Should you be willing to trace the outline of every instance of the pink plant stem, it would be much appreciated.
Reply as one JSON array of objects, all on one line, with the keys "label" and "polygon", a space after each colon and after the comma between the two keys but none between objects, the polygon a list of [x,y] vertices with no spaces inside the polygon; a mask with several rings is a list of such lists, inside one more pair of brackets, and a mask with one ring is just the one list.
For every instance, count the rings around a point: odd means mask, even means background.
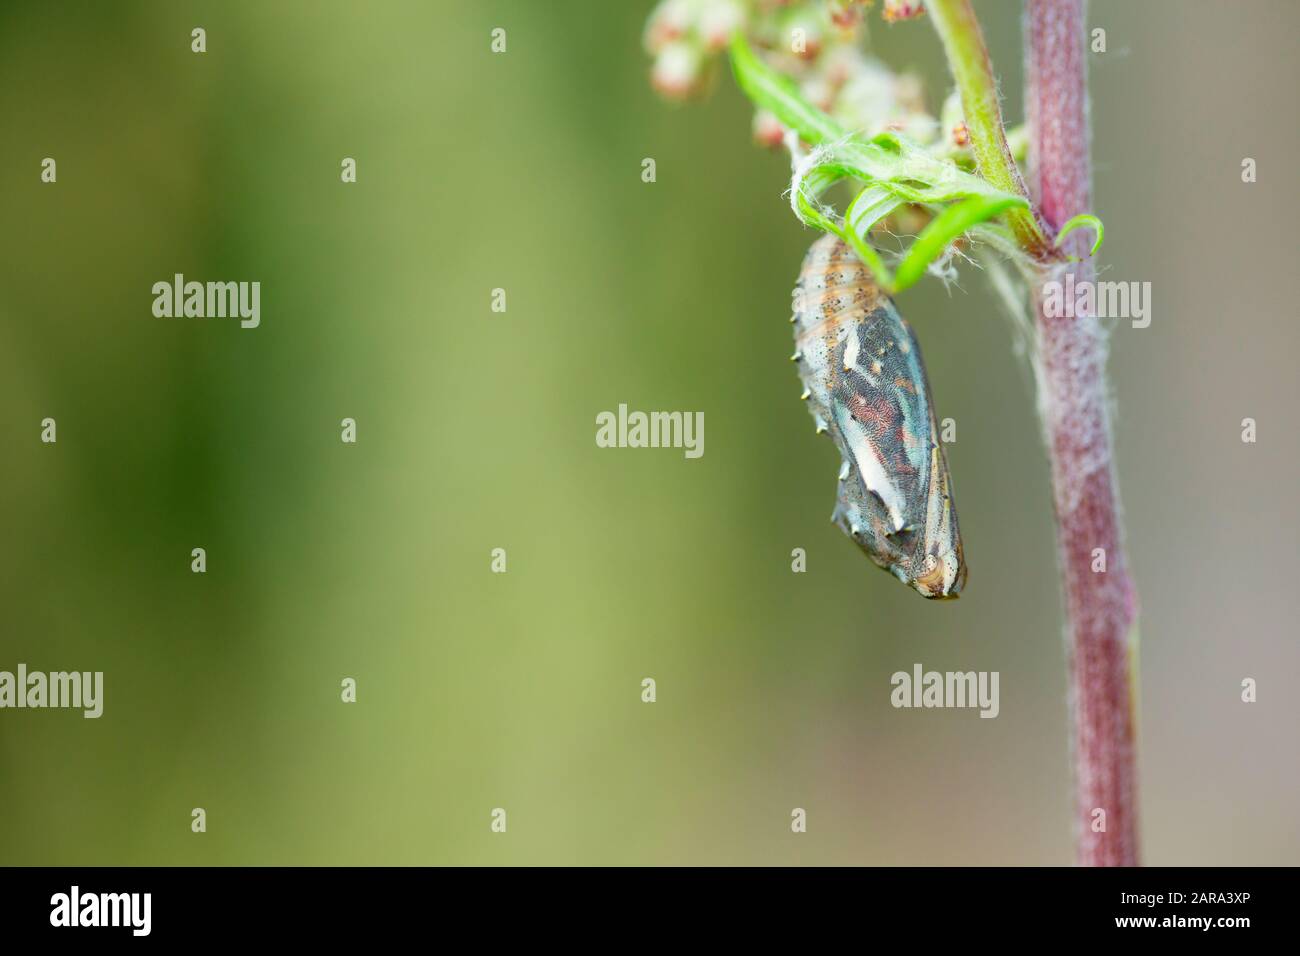
[{"label": "pink plant stem", "polygon": [[[1041,284],[1074,273],[1075,283],[1094,278],[1092,262],[1071,263],[1044,263],[1034,292],[1038,331],[1036,356],[1040,407],[1051,463],[1059,555],[1066,611],[1075,781],[1075,827],[1078,864],[1090,866],[1131,866],[1139,864],[1135,771],[1136,649],[1135,643],[1136,597],[1125,557],[1105,381],[1106,338],[1094,315],[1049,317]],[[1024,23],[1027,64],[1027,111],[1031,129],[1030,186],[1044,221],[1054,231],[1073,215],[1090,210],[1089,120],[1086,87],[1086,26],[1083,0],[1026,0]],[[1063,243],[1064,251],[1086,257],[1091,236],[1081,229]],[[1097,810],[1104,811],[1105,831],[1096,831]],[[1098,550],[1102,549],[1105,571],[1099,570]]]}]

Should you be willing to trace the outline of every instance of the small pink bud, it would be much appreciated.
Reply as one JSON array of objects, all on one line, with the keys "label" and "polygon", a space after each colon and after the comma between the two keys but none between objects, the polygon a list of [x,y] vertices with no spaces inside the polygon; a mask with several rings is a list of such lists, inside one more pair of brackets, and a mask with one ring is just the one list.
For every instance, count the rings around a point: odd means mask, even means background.
[{"label": "small pink bud", "polygon": [[644,38],[644,43],[648,53],[657,54],[670,43],[683,37],[691,24],[692,12],[689,0],[664,0],[654,10],[648,20]]},{"label": "small pink bud", "polygon": [[743,10],[735,0],[712,0],[701,13],[698,23],[698,31],[707,49],[714,51],[720,50],[728,44],[732,35],[742,26],[744,19]]},{"label": "small pink bud", "polygon": [[659,53],[652,67],[651,78],[652,87],[663,96],[674,99],[682,99],[688,97],[699,88],[702,75],[702,60],[699,51],[689,43],[678,41],[666,45]]},{"label": "small pink bud", "polygon": [[922,0],[885,0],[882,15],[885,21],[891,23],[903,20],[908,20],[917,18],[924,14],[924,6]]},{"label": "small pink bud", "polygon": [[830,0],[829,7],[829,14],[832,24],[841,31],[853,31],[862,20],[862,7],[853,0]]},{"label": "small pink bud", "polygon": [[771,111],[760,109],[755,112],[753,120],[753,134],[755,142],[762,146],[769,148],[775,148],[782,145],[785,133],[785,128]]}]

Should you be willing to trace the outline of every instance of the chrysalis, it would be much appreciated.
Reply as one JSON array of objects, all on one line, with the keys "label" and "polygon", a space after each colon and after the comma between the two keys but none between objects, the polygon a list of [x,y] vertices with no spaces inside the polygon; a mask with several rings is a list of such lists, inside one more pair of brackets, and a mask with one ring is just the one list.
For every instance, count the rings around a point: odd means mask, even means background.
[{"label": "chrysalis", "polygon": [[814,243],[806,257],[794,293],[795,357],[818,432],[829,431],[843,458],[833,519],[875,562],[927,598],[954,598],[961,592],[967,573],[946,460],[938,435],[926,374],[916,336],[853,250],[838,237],[828,234]]}]

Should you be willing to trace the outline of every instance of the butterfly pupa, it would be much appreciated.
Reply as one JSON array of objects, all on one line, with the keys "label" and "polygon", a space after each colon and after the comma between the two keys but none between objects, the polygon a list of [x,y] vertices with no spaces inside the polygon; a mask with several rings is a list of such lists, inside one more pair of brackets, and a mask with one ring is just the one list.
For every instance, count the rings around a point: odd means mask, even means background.
[{"label": "butterfly pupa", "polygon": [[946,457],[939,439],[928,381],[915,334],[850,246],[829,233],[815,242],[805,258],[794,292],[795,359],[817,431],[829,433],[842,457],[833,519],[866,553],[871,560],[928,599],[955,598],[963,588],[967,574]]}]

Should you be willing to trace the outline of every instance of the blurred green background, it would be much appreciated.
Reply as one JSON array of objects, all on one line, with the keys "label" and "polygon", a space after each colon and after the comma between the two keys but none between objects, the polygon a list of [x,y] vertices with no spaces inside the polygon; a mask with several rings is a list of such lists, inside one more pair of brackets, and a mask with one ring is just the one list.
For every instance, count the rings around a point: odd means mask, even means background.
[{"label": "blurred green background", "polygon": [[[971,575],[960,602],[932,605],[873,567],[831,523],[837,455],[813,430],[790,362],[789,292],[810,234],[784,204],[788,162],[749,144],[750,108],[723,74],[710,101],[672,108],[651,93],[640,38],[648,3],[161,2],[6,3],[0,11],[0,210],[0,441],[0,668],[104,670],[105,716],[94,722],[73,711],[0,711],[0,864],[777,864],[1066,864],[1072,861],[1064,660],[1048,480],[1027,372],[982,277],[969,270],[951,294],[929,280],[899,300],[924,345],[939,413],[959,422],[949,454]],[[1142,613],[1141,793],[1144,860],[1164,864],[1300,863],[1297,648],[1294,236],[1281,214],[1296,207],[1295,4],[1095,2],[1089,21],[1108,30],[1108,53],[1091,57],[1097,213],[1106,221],[1105,278],[1152,282],[1155,321],[1142,332],[1120,325],[1112,338],[1119,463]],[[1001,671],[1001,715],[891,709],[888,676],[913,665]],[[174,275],[262,282],[262,326],[153,317],[151,284]],[[594,415],[618,407],[705,411],[705,455],[596,448]],[[876,24],[875,52],[924,76],[933,109],[948,85],[929,23]],[[1012,120],[1021,117],[1018,3],[978,3]],[[359,183],[338,182],[342,157],[358,159]],[[38,181],[43,157],[58,159],[58,185]],[[508,53],[489,53],[489,30],[507,28]],[[358,445],[339,442],[341,418],[358,420]],[[508,809],[508,834],[489,832],[491,808]],[[1241,157],[1258,160],[1259,183],[1240,183]],[[790,833],[790,808],[808,809],[808,833]],[[342,677],[358,679],[358,704],[339,702]],[[58,444],[39,443],[43,417],[58,419]],[[1245,676],[1259,680],[1259,703],[1238,701]],[[207,809],[208,833],[190,833],[190,808]],[[489,573],[494,547],[508,549],[508,574]],[[1238,438],[1244,416],[1259,420],[1257,445]],[[641,678],[658,680],[658,703],[640,703]],[[489,312],[492,288],[507,289],[508,313]],[[189,52],[193,27],[207,29],[208,53]],[[793,547],[808,550],[808,573],[790,573]],[[190,573],[190,549],[202,546],[209,572]],[[658,182],[641,182],[642,158],[656,158]]]}]

